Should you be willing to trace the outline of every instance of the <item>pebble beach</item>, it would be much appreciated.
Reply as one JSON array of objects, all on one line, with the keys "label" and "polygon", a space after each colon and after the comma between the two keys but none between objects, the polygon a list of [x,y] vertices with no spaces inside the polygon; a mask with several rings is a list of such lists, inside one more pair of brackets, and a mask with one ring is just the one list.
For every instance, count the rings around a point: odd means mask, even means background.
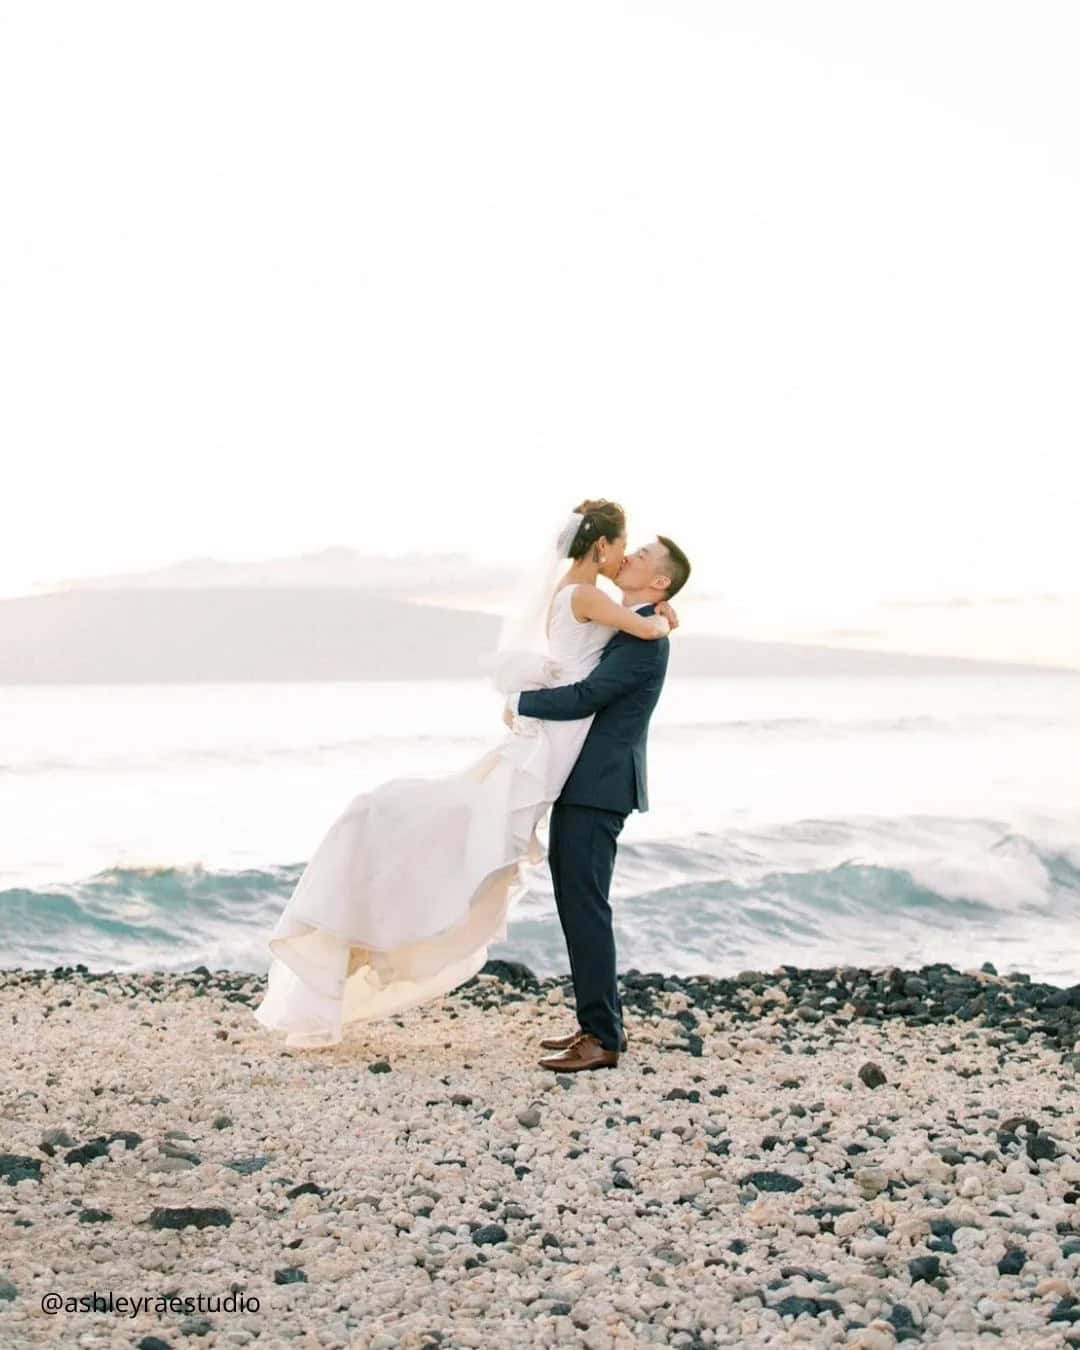
[{"label": "pebble beach", "polygon": [[351,1025],[341,1046],[293,1051],[253,1021],[265,978],[236,971],[93,973],[81,967],[0,972],[0,1346],[120,1347],[288,1345],[335,1348],[571,1346],[616,1350],[638,1346],[846,1346],[885,1350],[898,1343],[1051,1347],[1080,1343],[1080,1148],[1077,1139],[1079,985],[1068,990],[984,968],[779,969],[722,979],[629,971],[619,977],[629,1047],[616,1068],[562,1076],[539,1067],[540,1041],[576,1025],[568,978],[537,979],[521,964],[495,962],[451,995],[387,1021]]}]

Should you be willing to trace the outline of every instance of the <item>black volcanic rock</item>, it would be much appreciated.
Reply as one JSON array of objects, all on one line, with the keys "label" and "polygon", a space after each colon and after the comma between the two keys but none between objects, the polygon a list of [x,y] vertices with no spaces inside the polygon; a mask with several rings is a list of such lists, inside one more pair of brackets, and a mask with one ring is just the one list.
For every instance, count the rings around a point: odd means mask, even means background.
[{"label": "black volcanic rock", "polygon": [[40,1182],[41,1178],[41,1161],[29,1156],[6,1153],[0,1153],[0,1175],[8,1184],[13,1186],[22,1180],[32,1180]]},{"label": "black volcanic rock", "polygon": [[148,1221],[151,1228],[160,1230],[165,1229],[180,1229],[190,1226],[199,1229],[214,1226],[230,1226],[233,1221],[231,1213],[226,1209],[219,1207],[157,1207],[152,1212]]}]

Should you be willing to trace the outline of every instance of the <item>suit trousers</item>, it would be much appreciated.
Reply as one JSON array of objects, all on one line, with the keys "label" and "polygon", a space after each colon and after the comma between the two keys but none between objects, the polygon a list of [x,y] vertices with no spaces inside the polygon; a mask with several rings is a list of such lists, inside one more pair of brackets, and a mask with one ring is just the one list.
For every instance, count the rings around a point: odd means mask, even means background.
[{"label": "suit trousers", "polygon": [[619,1050],[622,1032],[622,1008],[617,984],[615,948],[609,894],[619,835],[627,815],[596,807],[562,804],[556,800],[550,815],[548,858],[558,912],[569,955],[579,1024],[584,1031],[594,1035],[605,1049]]}]

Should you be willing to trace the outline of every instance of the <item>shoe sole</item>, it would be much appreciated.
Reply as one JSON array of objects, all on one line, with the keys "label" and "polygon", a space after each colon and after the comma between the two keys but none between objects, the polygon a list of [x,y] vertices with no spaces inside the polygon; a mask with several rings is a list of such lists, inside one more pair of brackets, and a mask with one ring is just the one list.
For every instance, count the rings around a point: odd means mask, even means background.
[{"label": "shoe sole", "polygon": [[586,1066],[580,1066],[572,1067],[561,1064],[553,1064],[540,1060],[538,1066],[560,1073],[572,1073],[614,1068],[618,1067],[618,1063],[604,1063]]}]

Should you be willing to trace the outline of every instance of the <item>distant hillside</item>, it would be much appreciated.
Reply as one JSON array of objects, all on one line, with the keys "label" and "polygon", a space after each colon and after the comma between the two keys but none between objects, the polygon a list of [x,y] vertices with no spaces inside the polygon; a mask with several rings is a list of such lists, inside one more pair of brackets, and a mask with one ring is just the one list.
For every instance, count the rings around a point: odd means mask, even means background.
[{"label": "distant hillside", "polygon": [[462,554],[407,554],[396,556],[367,555],[355,549],[337,546],[302,555],[242,562],[207,558],[189,558],[145,571],[66,579],[34,589],[37,594],[74,590],[197,589],[259,586],[285,590],[299,587],[321,589],[337,588],[356,589],[402,599],[439,600],[444,597],[506,589],[514,584],[517,573],[507,566],[480,563]]},{"label": "distant hillside", "polygon": [[[0,600],[0,683],[119,683],[441,679],[478,676],[478,656],[493,649],[499,622],[492,615],[413,604],[344,588],[262,587],[87,589]],[[1058,668],[695,636],[684,627],[673,638],[669,674],[749,676],[981,674],[1070,674]]]}]

